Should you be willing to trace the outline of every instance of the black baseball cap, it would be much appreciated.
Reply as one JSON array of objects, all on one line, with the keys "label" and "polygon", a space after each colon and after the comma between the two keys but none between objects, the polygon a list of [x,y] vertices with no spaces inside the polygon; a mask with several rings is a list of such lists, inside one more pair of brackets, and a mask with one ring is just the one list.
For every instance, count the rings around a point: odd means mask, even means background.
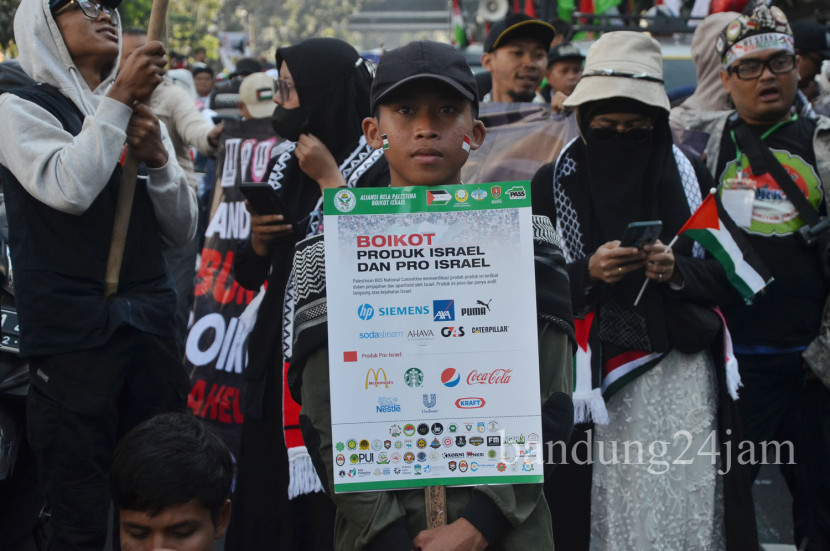
[{"label": "black baseball cap", "polygon": [[562,43],[550,49],[547,55],[548,59],[547,65],[550,67],[555,63],[561,60],[570,59],[577,59],[584,60],[585,57],[576,45],[567,41],[566,43]]},{"label": "black baseball cap", "polygon": [[817,22],[809,20],[803,20],[801,21],[793,22],[791,26],[794,38],[794,45],[797,50],[805,53],[814,52],[819,53],[822,57],[826,59],[830,58],[830,27]]},{"label": "black baseball cap", "polygon": [[378,64],[372,84],[370,98],[372,113],[376,110],[378,104],[393,91],[414,80],[429,79],[441,82],[451,87],[472,103],[476,112],[478,108],[478,95],[476,82],[466,60],[455,48],[450,45],[426,40],[414,41],[385,53]]},{"label": "black baseball cap", "polygon": [[513,13],[494,24],[485,39],[483,48],[484,52],[491,52],[512,40],[520,38],[531,38],[539,40],[547,50],[556,33],[554,27],[546,22],[533,18],[523,13]]}]

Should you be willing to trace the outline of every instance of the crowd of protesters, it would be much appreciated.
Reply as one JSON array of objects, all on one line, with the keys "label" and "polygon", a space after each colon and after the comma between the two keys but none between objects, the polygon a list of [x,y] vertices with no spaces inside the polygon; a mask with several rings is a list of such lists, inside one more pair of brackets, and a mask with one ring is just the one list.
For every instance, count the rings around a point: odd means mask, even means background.
[{"label": "crowd of protesters", "polygon": [[[127,549],[209,551],[223,538],[225,550],[419,549],[750,550],[759,549],[752,488],[770,443],[785,451],[776,460],[792,497],[793,541],[800,550],[830,550],[830,230],[823,231],[830,183],[830,26],[812,19],[790,22],[782,8],[749,2],[742,12],[716,12],[699,23],[690,48],[698,76],[695,90],[671,101],[665,87],[660,42],[632,29],[604,33],[585,52],[563,35],[563,27],[517,12],[493,23],[483,40],[482,74],[475,75],[451,46],[422,40],[386,52],[374,71],[349,43],[317,37],[277,49],[275,61],[240,58],[220,79],[201,48],[189,59],[147,39],[144,29],[122,29],[115,0],[22,0],[14,21],[21,68],[40,85],[0,94],[0,119],[16,139],[0,143],[0,173],[6,205],[21,331],[20,353],[29,360],[28,432],[50,513],[48,550],[100,550],[106,547],[110,507],[119,515],[113,546]],[[538,111],[560,134],[558,141],[536,134],[547,155],[518,167],[499,161],[504,180],[532,178],[542,409],[546,440],[561,444],[562,457],[547,456],[544,486],[487,486],[447,490],[448,525],[427,530],[422,492],[404,490],[334,495],[323,271],[308,270],[320,254],[324,188],[480,183],[464,178],[464,167],[482,162],[483,151],[510,150],[501,128]],[[251,228],[234,253],[233,278],[258,296],[246,312],[250,322],[240,449],[229,449],[187,411],[188,377],[183,361],[201,241],[217,197],[225,124],[269,119],[277,141],[264,174],[285,212],[266,215],[246,200]],[[741,294],[722,259],[685,236],[671,241],[711,193],[717,197],[751,253],[771,274],[751,301]],[[118,290],[105,297],[103,277],[127,151],[141,163]],[[609,461],[604,442],[667,442],[665,471],[655,475],[654,462],[630,462],[616,446]],[[431,144],[443,165],[429,174],[404,157],[407,141]],[[640,247],[620,242],[629,223],[660,219],[659,238]],[[514,120],[487,119],[493,104],[510,104]],[[467,137],[468,148],[450,150],[442,136]],[[580,448],[606,460],[575,462]],[[608,393],[604,379],[621,381]]]}]

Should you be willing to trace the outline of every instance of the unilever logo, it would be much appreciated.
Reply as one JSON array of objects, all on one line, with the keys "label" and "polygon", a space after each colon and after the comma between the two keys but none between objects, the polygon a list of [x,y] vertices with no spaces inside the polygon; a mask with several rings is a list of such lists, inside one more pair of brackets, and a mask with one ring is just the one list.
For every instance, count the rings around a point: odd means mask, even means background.
[{"label": "unilever logo", "polygon": [[370,304],[366,303],[362,304],[358,307],[357,313],[359,318],[365,321],[373,318],[375,311],[373,307]]}]

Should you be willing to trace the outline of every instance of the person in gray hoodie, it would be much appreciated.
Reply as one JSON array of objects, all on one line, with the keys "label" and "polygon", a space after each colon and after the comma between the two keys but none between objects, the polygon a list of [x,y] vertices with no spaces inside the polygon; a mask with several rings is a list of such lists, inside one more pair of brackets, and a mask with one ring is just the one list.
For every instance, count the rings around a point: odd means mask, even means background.
[{"label": "person in gray hoodie", "polygon": [[[162,80],[166,58],[162,44],[153,41],[137,51],[118,69],[121,34],[116,0],[103,0],[104,5],[85,0],[22,0],[15,17],[15,39],[19,48],[21,68],[39,84],[0,95],[0,113],[7,139],[0,142],[0,175],[6,202],[20,326],[20,352],[30,363],[31,385],[28,401],[28,437],[47,489],[46,498],[53,517],[49,550],[101,550],[105,545],[109,504],[107,474],[115,443],[122,434],[154,413],[184,408],[189,382],[173,340],[175,296],[161,250],[166,246],[182,246],[196,233],[197,199],[178,163],[166,131],[143,101]],[[105,298],[103,281],[121,175],[120,159],[125,144],[143,165],[136,188],[117,294]]]}]

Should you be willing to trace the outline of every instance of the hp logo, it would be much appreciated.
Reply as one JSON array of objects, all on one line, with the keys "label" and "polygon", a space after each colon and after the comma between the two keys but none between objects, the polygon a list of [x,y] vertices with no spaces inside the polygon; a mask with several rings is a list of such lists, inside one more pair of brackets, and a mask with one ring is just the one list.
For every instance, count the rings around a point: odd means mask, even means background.
[{"label": "hp logo", "polygon": [[369,320],[373,318],[375,312],[373,307],[369,304],[363,304],[358,307],[357,313],[360,319],[365,320]]}]

